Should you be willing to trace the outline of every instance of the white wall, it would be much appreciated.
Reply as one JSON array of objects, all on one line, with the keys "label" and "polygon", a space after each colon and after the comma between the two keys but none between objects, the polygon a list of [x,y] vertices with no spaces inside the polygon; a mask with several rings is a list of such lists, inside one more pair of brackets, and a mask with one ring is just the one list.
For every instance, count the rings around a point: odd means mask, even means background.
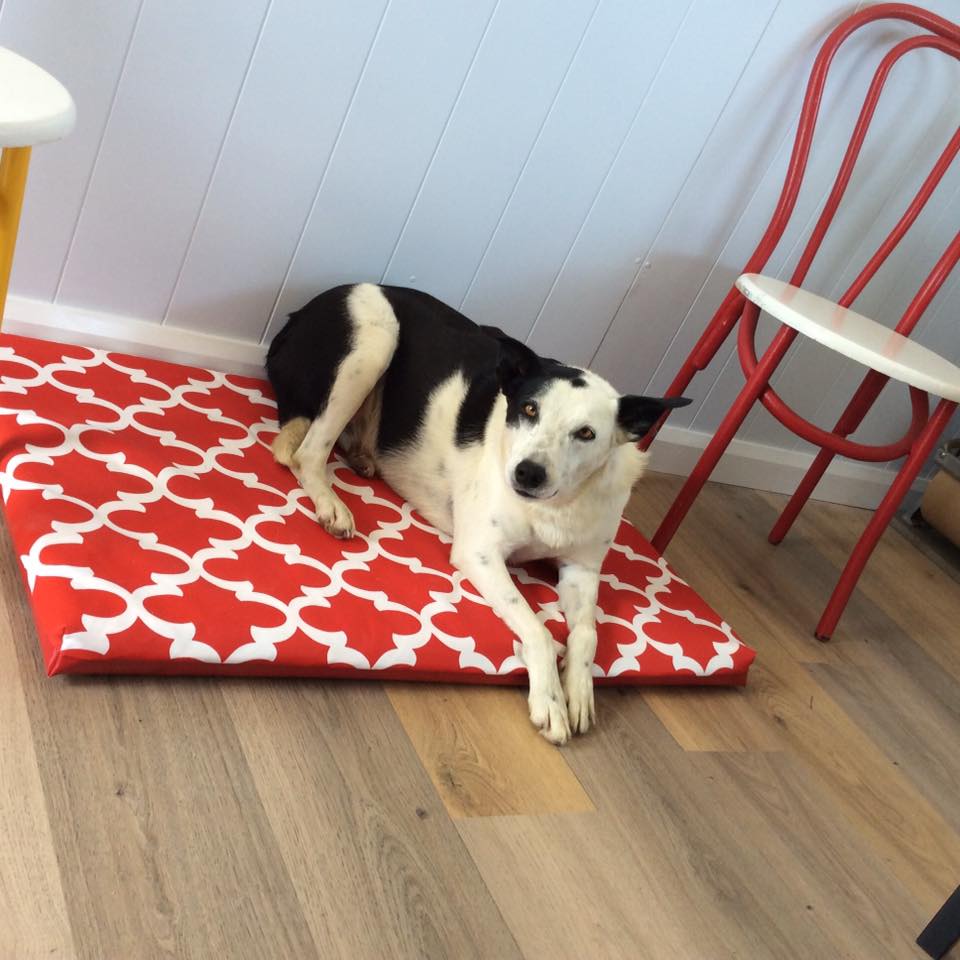
[{"label": "white wall", "polygon": [[[255,359],[286,313],[326,286],[360,278],[415,285],[524,338],[539,350],[593,366],[626,391],[662,391],[751,251],[771,212],[782,180],[807,71],[821,39],[853,6],[824,0],[291,0],[2,0],[0,41],[47,67],[71,89],[78,103],[79,126],[68,141],[36,150],[7,314],[62,325],[88,324],[157,352],[184,343],[183,329],[212,336],[186,338],[226,364]],[[837,294],[897,217],[960,119],[960,65],[922,50],[896,68],[852,183],[853,196],[809,277],[811,288]],[[879,25],[862,32],[842,55],[824,102],[825,121],[791,228],[768,270],[782,273],[822,202],[880,50],[915,28]],[[892,323],[960,221],[959,164],[944,181],[906,243],[857,305]],[[831,423],[856,380],[856,371],[818,347],[797,346],[777,383],[801,411]],[[689,391],[697,402],[673,417],[671,426],[711,432],[743,378],[727,350]],[[794,462],[775,448],[806,450],[761,410],[740,435],[757,444],[741,467],[746,483],[789,486],[764,475],[764,461]],[[958,359],[959,276],[930,309],[920,339]],[[863,432],[868,439],[887,438],[906,421],[905,390],[891,387]],[[874,483],[867,494],[828,484],[825,496],[872,503],[885,478],[859,466],[849,474]],[[929,8],[960,20],[960,0],[934,0]],[[697,446],[699,435],[673,432],[675,442]],[[690,458],[663,459],[680,470]]]}]

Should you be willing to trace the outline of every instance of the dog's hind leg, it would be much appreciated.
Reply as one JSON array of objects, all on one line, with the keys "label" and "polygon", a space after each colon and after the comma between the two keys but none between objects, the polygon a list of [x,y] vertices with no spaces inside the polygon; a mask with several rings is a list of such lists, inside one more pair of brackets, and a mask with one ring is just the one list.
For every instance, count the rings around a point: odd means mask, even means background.
[{"label": "dog's hind leg", "polygon": [[376,454],[377,436],[381,414],[382,396],[382,384],[377,384],[341,434],[339,440],[339,446],[348,465],[359,475],[366,478],[374,477],[377,470]]},{"label": "dog's hind leg", "polygon": [[305,417],[296,417],[283,425],[271,446],[271,450],[276,461],[284,466],[292,467],[294,463],[294,458],[309,429],[311,421]]},{"label": "dog's hind leg", "polygon": [[355,530],[352,514],[332,489],[327,474],[327,461],[338,438],[367,399],[388,367],[396,348],[399,328],[393,309],[379,288],[372,284],[360,284],[353,288],[347,299],[347,308],[351,325],[351,347],[339,366],[325,405],[310,425],[293,458],[293,467],[304,489],[313,500],[319,521],[330,534],[341,538],[353,537]]}]

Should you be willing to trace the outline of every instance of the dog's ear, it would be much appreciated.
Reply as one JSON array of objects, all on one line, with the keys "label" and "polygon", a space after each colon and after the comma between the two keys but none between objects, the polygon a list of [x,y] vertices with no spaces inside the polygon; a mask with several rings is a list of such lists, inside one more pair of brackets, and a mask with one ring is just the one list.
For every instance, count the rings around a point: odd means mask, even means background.
[{"label": "dog's ear", "polygon": [[620,396],[618,410],[617,423],[624,436],[624,442],[642,439],[666,411],[691,404],[691,399],[680,397],[670,397],[660,398],[632,395]]},{"label": "dog's ear", "polygon": [[540,369],[540,359],[529,347],[517,340],[504,334],[498,330],[496,332],[499,345],[499,353],[497,367],[497,378],[500,388],[507,394],[511,393],[511,388],[522,380],[536,375]]}]

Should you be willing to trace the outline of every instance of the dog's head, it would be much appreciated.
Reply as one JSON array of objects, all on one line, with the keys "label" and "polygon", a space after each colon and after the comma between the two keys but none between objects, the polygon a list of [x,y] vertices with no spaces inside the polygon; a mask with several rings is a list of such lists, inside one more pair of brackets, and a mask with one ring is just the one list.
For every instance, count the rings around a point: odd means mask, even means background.
[{"label": "dog's head", "polygon": [[584,482],[602,468],[613,451],[622,444],[633,443],[644,437],[665,411],[691,402],[684,398],[655,398],[629,395],[621,396],[606,380],[591,372],[540,358],[520,342],[505,337],[501,340],[497,378],[507,402],[503,453],[506,483],[521,497],[537,500],[563,502],[574,496]]}]

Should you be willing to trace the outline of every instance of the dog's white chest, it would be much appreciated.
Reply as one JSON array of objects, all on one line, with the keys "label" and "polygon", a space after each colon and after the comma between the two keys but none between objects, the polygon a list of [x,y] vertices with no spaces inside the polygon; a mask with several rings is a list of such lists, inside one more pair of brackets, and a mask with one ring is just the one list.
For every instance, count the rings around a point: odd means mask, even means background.
[{"label": "dog's white chest", "polygon": [[510,559],[517,562],[562,556],[578,541],[577,534],[566,524],[553,522],[549,517],[532,516],[521,508],[514,510],[506,510],[499,515],[502,526],[502,541],[506,546]]}]

